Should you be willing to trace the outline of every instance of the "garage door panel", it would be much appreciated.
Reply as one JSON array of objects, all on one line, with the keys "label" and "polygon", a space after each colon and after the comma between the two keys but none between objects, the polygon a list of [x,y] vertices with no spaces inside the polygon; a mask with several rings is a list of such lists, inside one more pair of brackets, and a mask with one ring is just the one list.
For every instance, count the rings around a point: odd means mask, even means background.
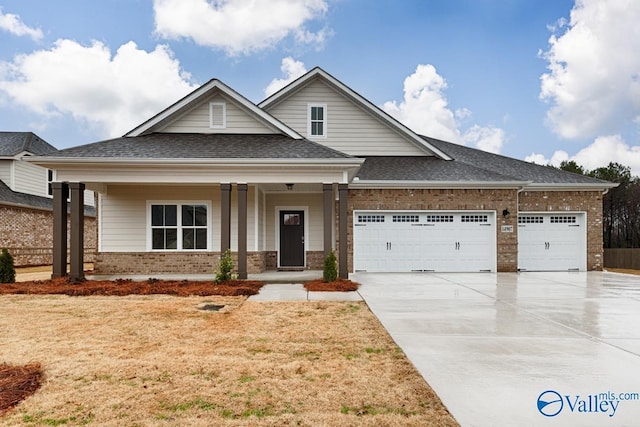
[{"label": "garage door panel", "polygon": [[553,271],[586,270],[586,242],[585,213],[541,213],[539,214],[520,214],[518,218],[518,270],[535,271]]},{"label": "garage door panel", "polygon": [[[491,212],[453,213],[449,212],[397,212],[381,213],[363,211],[354,213],[354,268],[358,271],[364,270],[369,271],[495,271],[496,248],[495,241],[495,214]],[[362,219],[366,224],[357,223]],[[382,246],[383,253],[379,252]]]}]

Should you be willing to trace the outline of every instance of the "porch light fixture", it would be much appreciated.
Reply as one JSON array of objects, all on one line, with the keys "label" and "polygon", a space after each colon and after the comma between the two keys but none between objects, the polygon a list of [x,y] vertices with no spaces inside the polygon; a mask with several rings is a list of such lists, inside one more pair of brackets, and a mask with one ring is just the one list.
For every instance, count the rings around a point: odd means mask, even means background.
[{"label": "porch light fixture", "polygon": [[503,209],[502,214],[504,218],[508,218],[510,215],[510,213],[508,209]]},{"label": "porch light fixture", "polygon": [[294,184],[292,183],[288,183],[286,184],[285,184],[288,191],[289,189],[289,191],[293,189]]}]

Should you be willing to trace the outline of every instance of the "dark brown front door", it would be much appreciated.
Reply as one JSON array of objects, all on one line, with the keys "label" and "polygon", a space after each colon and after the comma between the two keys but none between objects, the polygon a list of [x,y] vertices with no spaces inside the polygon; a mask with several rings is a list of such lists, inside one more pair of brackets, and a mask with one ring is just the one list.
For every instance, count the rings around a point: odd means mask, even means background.
[{"label": "dark brown front door", "polygon": [[280,267],[304,267],[305,263],[304,238],[304,211],[295,210],[288,210],[284,211],[280,211]]}]

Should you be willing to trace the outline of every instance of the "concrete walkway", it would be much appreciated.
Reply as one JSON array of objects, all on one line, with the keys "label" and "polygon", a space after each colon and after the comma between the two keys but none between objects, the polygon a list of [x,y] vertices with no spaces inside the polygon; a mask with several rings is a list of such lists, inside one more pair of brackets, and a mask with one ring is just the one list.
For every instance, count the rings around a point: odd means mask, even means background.
[{"label": "concrete walkway", "polygon": [[362,301],[362,298],[357,291],[349,292],[319,292],[315,291],[311,292],[307,291],[302,284],[267,284],[261,288],[260,293],[249,297],[247,301]]},{"label": "concrete walkway", "polygon": [[377,317],[462,426],[640,426],[640,277],[614,273],[590,272],[586,273],[509,273],[445,274],[423,273],[388,274],[356,273],[349,278],[362,284],[359,292]]}]

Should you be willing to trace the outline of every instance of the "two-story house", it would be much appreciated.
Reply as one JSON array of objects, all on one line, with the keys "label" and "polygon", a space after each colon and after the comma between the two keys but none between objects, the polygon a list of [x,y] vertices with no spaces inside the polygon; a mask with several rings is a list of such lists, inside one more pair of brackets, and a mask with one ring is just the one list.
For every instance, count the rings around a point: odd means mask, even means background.
[{"label": "two-story house", "polygon": [[[32,132],[0,132],[0,248],[7,248],[14,258],[14,263],[18,266],[49,265],[52,263],[52,201],[52,183],[55,179],[55,171],[25,161],[28,157],[50,154],[58,150]],[[95,216],[93,194],[89,191],[86,195],[85,223],[86,231],[85,251],[87,261],[93,261],[96,247]]]}]

